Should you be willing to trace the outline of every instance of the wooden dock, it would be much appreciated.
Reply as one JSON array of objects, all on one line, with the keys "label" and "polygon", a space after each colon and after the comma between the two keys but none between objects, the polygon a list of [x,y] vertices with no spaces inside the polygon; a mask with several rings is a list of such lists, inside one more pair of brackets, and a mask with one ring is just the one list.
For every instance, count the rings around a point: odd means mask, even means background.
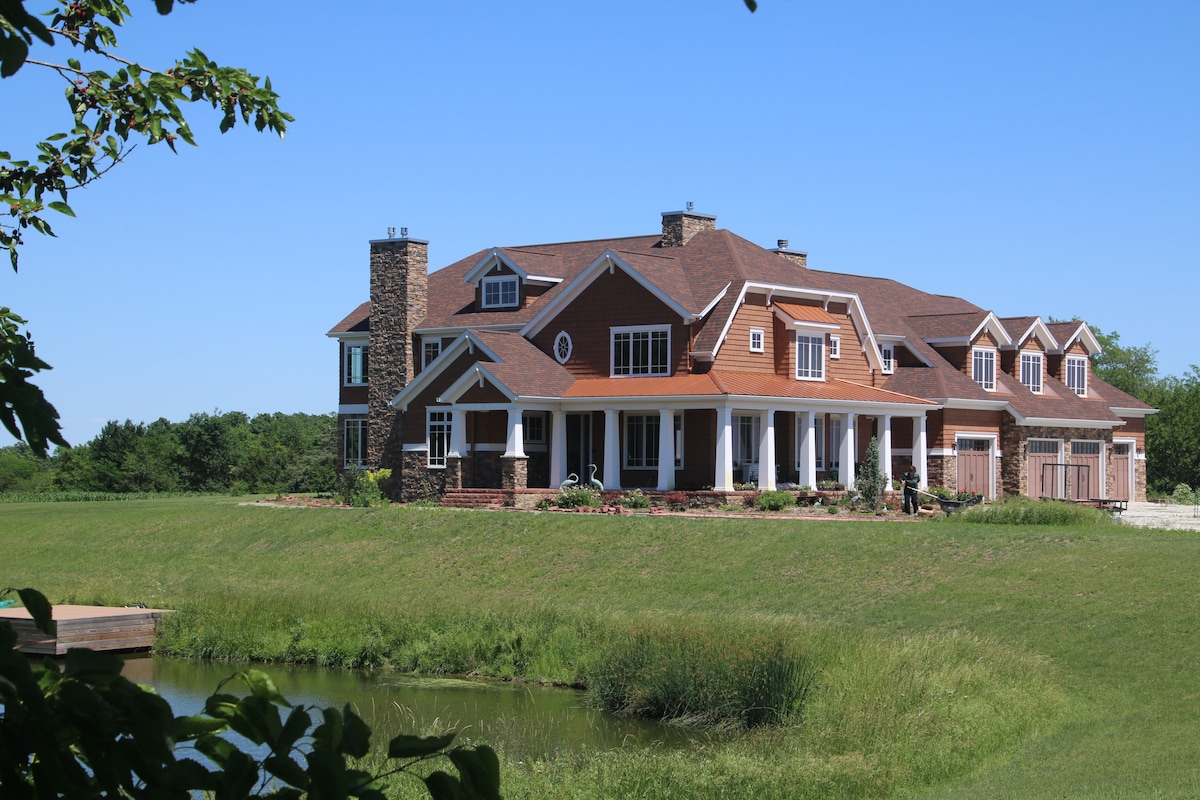
[{"label": "wooden dock", "polygon": [[148,649],[154,644],[162,616],[172,611],[137,607],[127,608],[71,605],[53,605],[52,614],[57,626],[57,637],[50,637],[36,629],[29,613],[23,608],[0,608],[0,619],[10,622],[18,637],[17,649],[24,653],[38,655],[64,656],[69,648],[88,648],[99,651],[115,651]]}]

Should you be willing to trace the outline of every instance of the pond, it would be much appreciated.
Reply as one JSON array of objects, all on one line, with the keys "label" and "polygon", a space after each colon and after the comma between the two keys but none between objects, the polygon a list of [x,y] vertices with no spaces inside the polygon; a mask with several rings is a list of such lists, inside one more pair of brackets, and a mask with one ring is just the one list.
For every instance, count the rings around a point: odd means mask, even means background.
[{"label": "pond", "polygon": [[[622,748],[687,747],[707,738],[705,733],[616,716],[588,707],[581,692],[565,689],[492,681],[417,676],[384,672],[361,672],[281,665],[252,665],[169,659],[155,656],[127,656],[123,674],[132,681],[153,686],[170,703],[176,715],[198,713],[221,681],[241,670],[257,668],[270,675],[285,698],[293,704],[319,707],[351,705],[372,729],[374,742],[384,741],[400,733],[418,734],[454,730],[460,732],[456,743],[488,744],[514,760],[548,759],[573,752]],[[240,696],[246,693],[243,683],[232,683],[223,690]]]}]

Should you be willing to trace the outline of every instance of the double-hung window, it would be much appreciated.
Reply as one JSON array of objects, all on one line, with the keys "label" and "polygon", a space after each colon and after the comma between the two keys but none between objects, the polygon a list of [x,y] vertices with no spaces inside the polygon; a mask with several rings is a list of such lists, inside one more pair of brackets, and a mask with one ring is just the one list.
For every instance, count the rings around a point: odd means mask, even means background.
[{"label": "double-hung window", "polygon": [[538,413],[531,413],[522,415],[522,424],[523,442],[526,444],[544,444],[546,440],[545,437],[545,418],[544,414]]},{"label": "double-hung window", "polygon": [[368,381],[368,344],[346,344],[344,350],[344,385],[366,385]]},{"label": "double-hung window", "polygon": [[797,333],[796,340],[796,378],[803,380],[824,380],[824,355],[825,339],[823,334],[811,334]]},{"label": "double-hung window", "polygon": [[611,375],[616,376],[665,376],[670,374],[670,330],[668,326],[649,328],[613,328],[611,336]]},{"label": "double-hung window", "polygon": [[346,419],[344,425],[343,449],[344,453],[344,467],[348,469],[357,467],[361,468],[366,464],[367,444],[367,419]]},{"label": "double-hung window", "polygon": [[1020,375],[1021,383],[1034,394],[1042,394],[1043,356],[1040,352],[1023,352],[1021,353],[1020,368]]},{"label": "double-hung window", "polygon": [[428,466],[443,468],[447,466],[447,455],[450,449],[452,412],[447,410],[441,410],[427,409],[427,430]]},{"label": "double-hung window", "polygon": [[1079,396],[1087,396],[1087,376],[1088,370],[1086,357],[1067,356],[1066,361],[1066,385]]},{"label": "double-hung window", "polygon": [[893,374],[895,369],[894,345],[881,345],[880,350],[882,365],[882,374]]},{"label": "double-hung window", "polygon": [[974,381],[987,391],[994,391],[996,387],[996,350],[991,348],[975,348],[972,352],[972,377]]},{"label": "double-hung window", "polygon": [[515,307],[518,303],[519,293],[519,279],[514,274],[501,276],[484,278],[481,283],[482,303],[483,308]]},{"label": "double-hung window", "polygon": [[[658,414],[630,414],[625,416],[625,467],[631,469],[653,469],[658,467],[660,453],[659,438],[661,430],[660,418]],[[683,444],[682,415],[674,414],[674,466],[678,469],[683,467]]]},{"label": "double-hung window", "polygon": [[423,340],[423,353],[422,368],[426,367],[436,359],[440,355],[442,348],[442,341],[440,337]]}]

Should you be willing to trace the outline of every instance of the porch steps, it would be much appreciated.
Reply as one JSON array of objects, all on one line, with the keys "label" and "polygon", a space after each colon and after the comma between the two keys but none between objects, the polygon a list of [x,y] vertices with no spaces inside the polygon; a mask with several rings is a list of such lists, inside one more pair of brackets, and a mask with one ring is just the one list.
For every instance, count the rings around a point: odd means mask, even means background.
[{"label": "porch steps", "polygon": [[482,508],[498,504],[503,491],[492,488],[460,488],[458,489],[447,489],[440,502],[441,507],[462,508]]}]

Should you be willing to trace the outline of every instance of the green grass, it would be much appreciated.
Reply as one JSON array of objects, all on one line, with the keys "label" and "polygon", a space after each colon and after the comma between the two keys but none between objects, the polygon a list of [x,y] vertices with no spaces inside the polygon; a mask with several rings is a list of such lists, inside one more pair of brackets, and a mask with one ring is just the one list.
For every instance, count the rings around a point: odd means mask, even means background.
[{"label": "green grass", "polygon": [[[467,671],[570,682],[600,675],[606,641],[653,656],[668,638],[638,639],[639,632],[683,627],[696,633],[687,642],[716,675],[739,656],[704,649],[740,639],[777,646],[814,675],[800,712],[785,723],[717,739],[698,752],[585,753],[553,763],[505,764],[506,795],[514,797],[931,797],[1044,798],[1194,797],[1200,794],[1200,614],[1195,577],[1200,571],[1200,536],[1095,524],[977,525],[953,518],[936,524],[459,512],[436,509],[287,509],[239,506],[226,497],[106,503],[11,504],[0,508],[0,584],[39,587],[53,602],[144,603],[181,610],[164,644],[182,653]],[[677,653],[658,657],[676,668],[687,661]]]}]

